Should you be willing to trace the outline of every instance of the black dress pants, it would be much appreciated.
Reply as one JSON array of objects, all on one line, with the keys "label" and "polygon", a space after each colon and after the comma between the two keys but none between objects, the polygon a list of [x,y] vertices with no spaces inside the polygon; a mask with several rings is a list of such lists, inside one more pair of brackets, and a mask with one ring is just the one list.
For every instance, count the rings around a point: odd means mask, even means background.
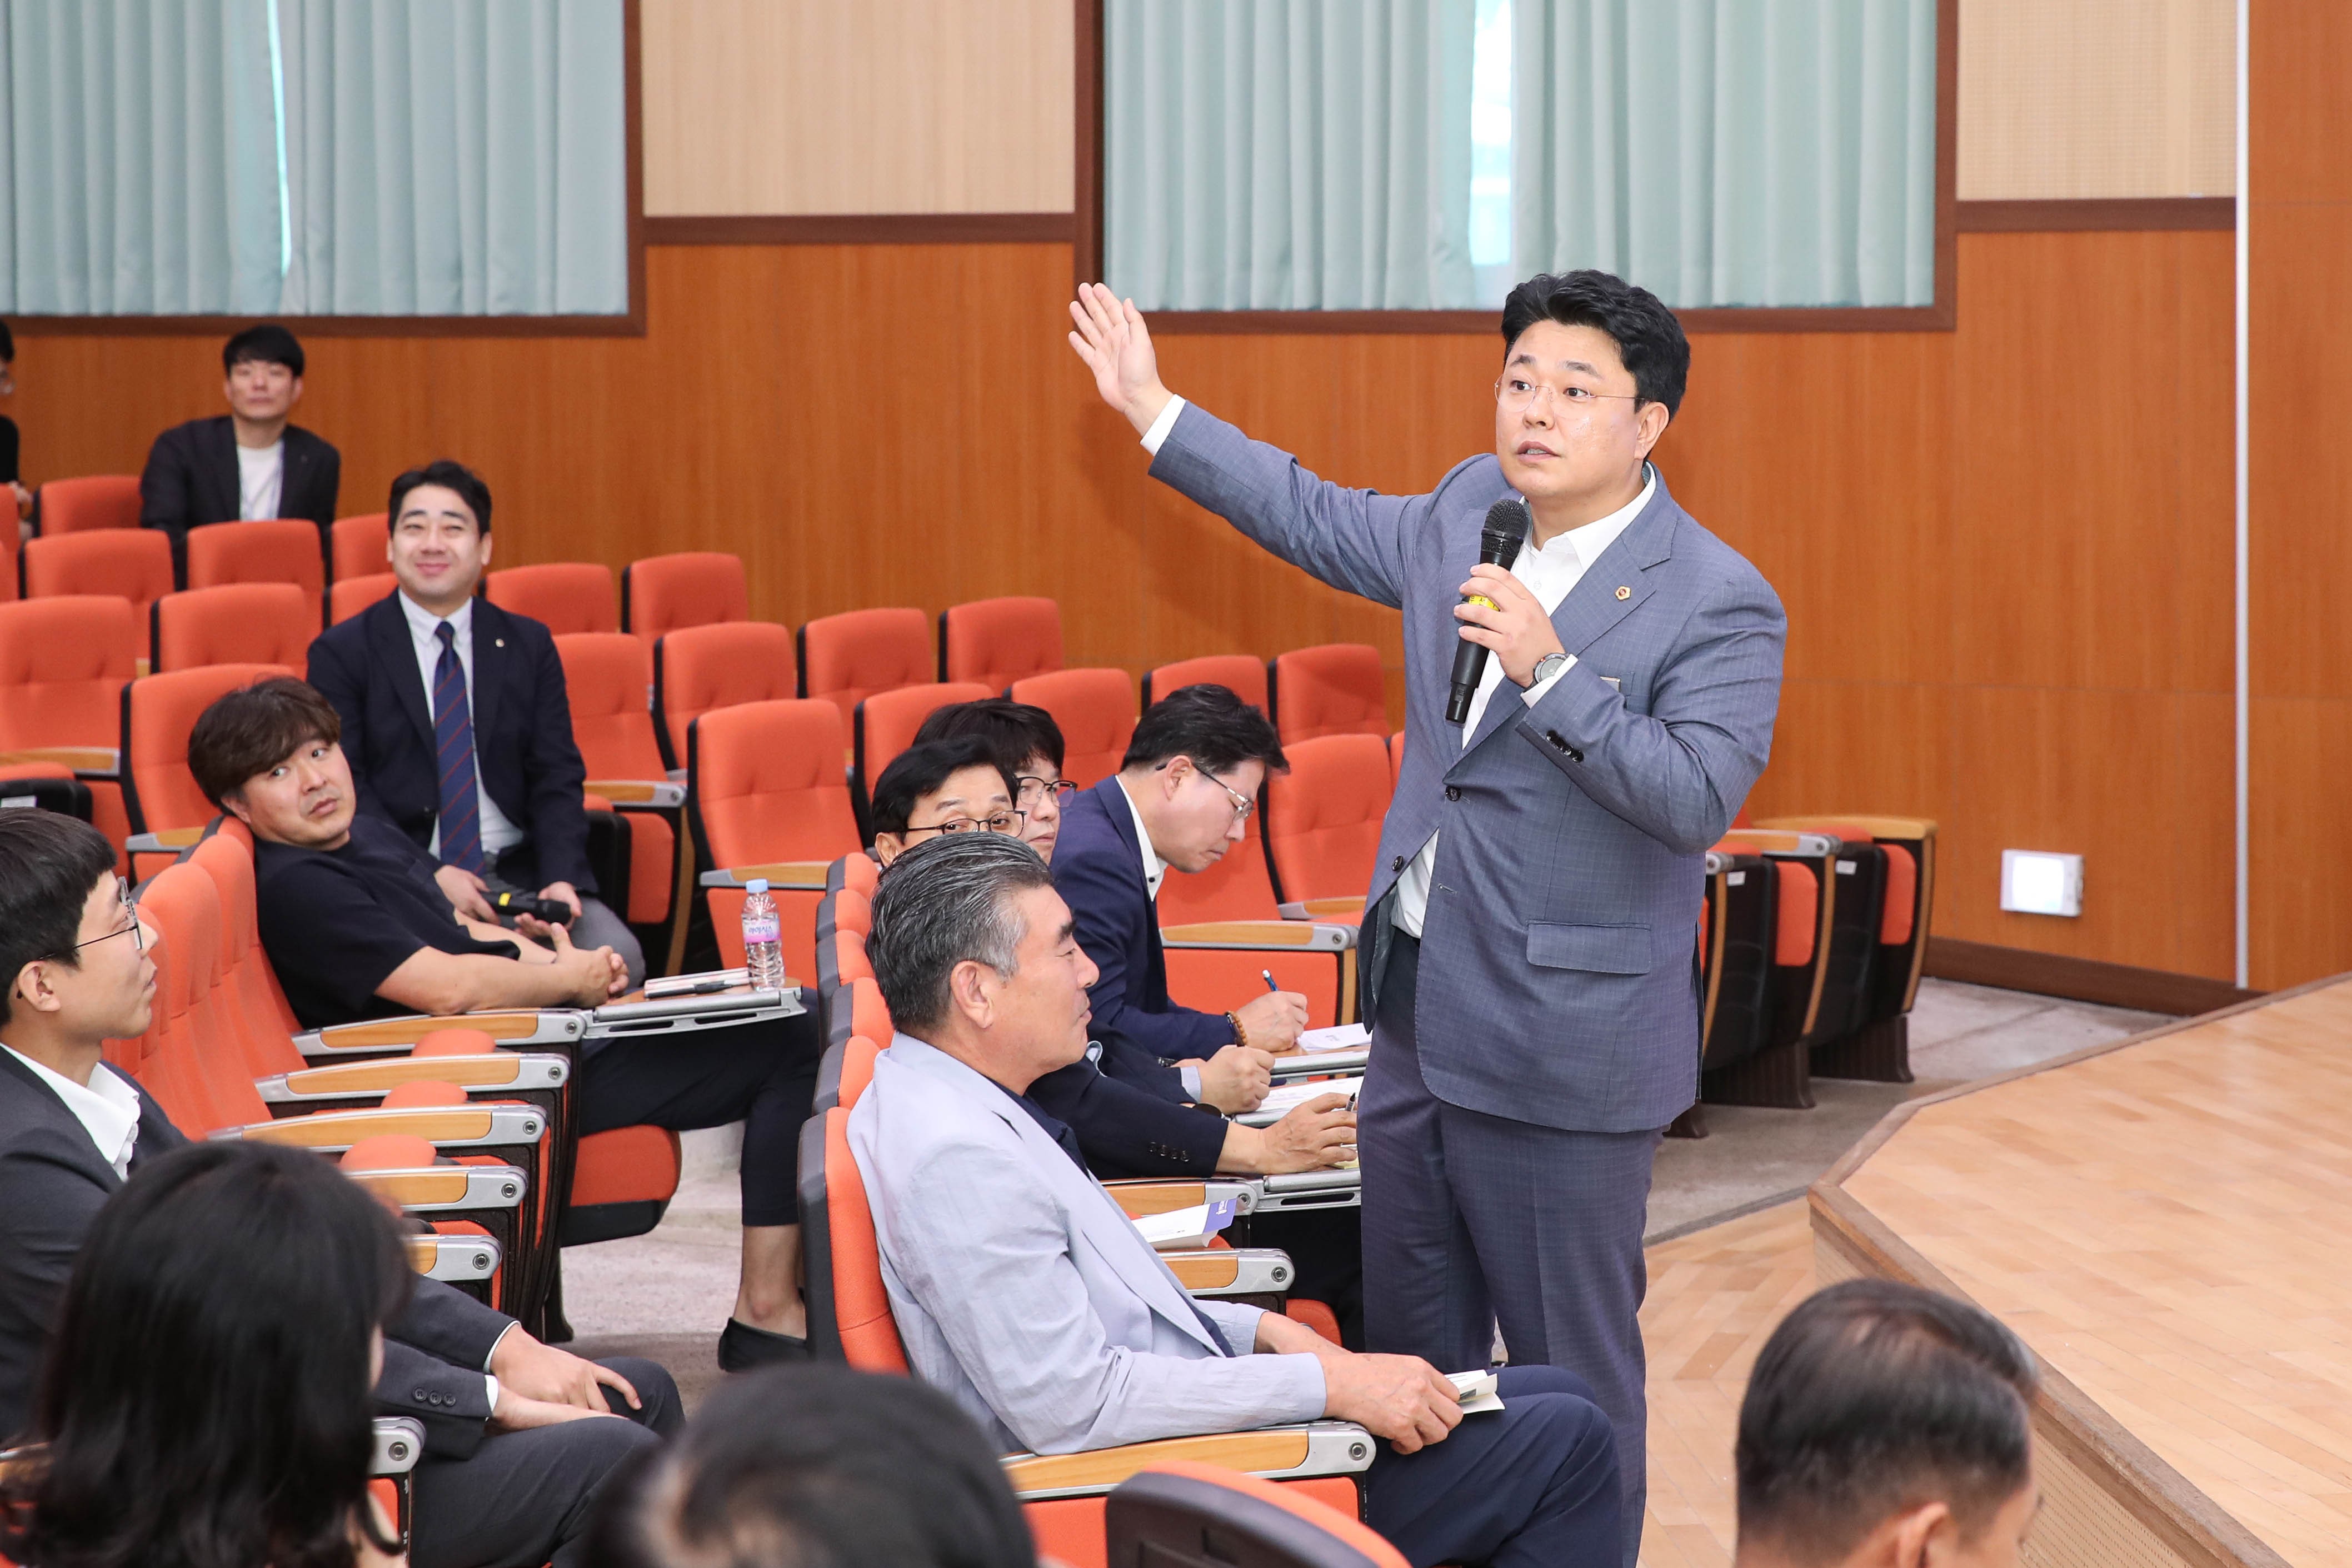
[{"label": "black dress pants", "polygon": [[814,1008],[799,1016],[688,1033],[618,1038],[596,1043],[583,1054],[577,1077],[578,1130],[585,1134],[640,1124],[680,1131],[745,1122],[740,1173],[742,1223],[749,1227],[797,1224],[797,1149],[800,1129],[811,1113],[823,1042]]},{"label": "black dress pants", "polygon": [[614,1390],[604,1391],[618,1419],[596,1417],[488,1436],[471,1456],[462,1458],[425,1457],[413,1474],[413,1568],[570,1568],[578,1562],[601,1488],[619,1464],[678,1430],[685,1419],[677,1387],[667,1373],[654,1362],[615,1357],[601,1363],[625,1377],[638,1393],[643,1407],[633,1411]]}]

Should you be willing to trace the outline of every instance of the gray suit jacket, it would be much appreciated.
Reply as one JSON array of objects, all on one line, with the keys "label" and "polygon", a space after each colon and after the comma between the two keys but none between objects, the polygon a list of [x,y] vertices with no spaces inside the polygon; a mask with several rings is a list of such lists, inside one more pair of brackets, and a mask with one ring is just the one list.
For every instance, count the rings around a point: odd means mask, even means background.
[{"label": "gray suit jacket", "polygon": [[[850,1113],[847,1137],[870,1203],[892,1311],[914,1374],[953,1397],[1004,1450],[1068,1453],[1158,1438],[1243,1429],[1320,1417],[1327,1399],[1320,1364],[1313,1355],[1251,1355],[1260,1310],[1214,1301],[1194,1302],[1112,1199],[1007,1092],[956,1058],[901,1033],[877,1060],[872,1083]],[[1208,1337],[1203,1314],[1227,1343],[1221,1351]]]},{"label": "gray suit jacket", "polygon": [[1753,566],[1680,510],[1661,479],[1652,500],[1564,598],[1551,620],[1576,664],[1531,708],[1507,685],[1489,702],[1468,745],[1444,716],[1456,635],[1457,588],[1475,563],[1486,510],[1510,492],[1491,453],[1462,462],[1428,495],[1402,498],[1340,488],[1307,472],[1291,458],[1188,404],[1167,436],[1150,472],[1318,580],[1402,610],[1408,693],[1405,761],[1371,875],[1364,976],[1377,984],[1396,875],[1442,827],[1423,936],[1415,1028],[1423,1076],[1441,1100],[1483,1112],[1562,1129],[1624,1132],[1662,1127],[1696,1099],[1698,1035],[1695,941],[1706,848],[1725,832],[1767,760],[1778,700],[1787,621],[1775,593]]}]

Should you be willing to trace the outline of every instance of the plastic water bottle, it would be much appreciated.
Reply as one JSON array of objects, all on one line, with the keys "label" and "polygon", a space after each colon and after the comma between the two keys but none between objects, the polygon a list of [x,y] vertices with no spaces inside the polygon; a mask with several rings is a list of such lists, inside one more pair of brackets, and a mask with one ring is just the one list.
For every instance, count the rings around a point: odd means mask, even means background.
[{"label": "plastic water bottle", "polygon": [[741,912],[741,926],[750,981],[755,987],[781,991],[787,982],[781,952],[780,919],[764,879],[753,879],[747,884],[747,897]]}]

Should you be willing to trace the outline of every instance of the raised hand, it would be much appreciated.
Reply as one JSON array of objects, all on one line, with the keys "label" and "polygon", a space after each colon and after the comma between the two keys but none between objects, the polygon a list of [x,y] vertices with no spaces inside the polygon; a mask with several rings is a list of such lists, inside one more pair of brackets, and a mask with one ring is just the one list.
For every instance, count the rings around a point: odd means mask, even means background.
[{"label": "raised hand", "polygon": [[1139,435],[1149,430],[1172,395],[1160,381],[1155,351],[1142,315],[1130,301],[1120,300],[1101,284],[1082,284],[1069,310],[1076,328],[1068,334],[1070,344],[1095,376],[1097,391],[1107,405],[1125,414]]}]

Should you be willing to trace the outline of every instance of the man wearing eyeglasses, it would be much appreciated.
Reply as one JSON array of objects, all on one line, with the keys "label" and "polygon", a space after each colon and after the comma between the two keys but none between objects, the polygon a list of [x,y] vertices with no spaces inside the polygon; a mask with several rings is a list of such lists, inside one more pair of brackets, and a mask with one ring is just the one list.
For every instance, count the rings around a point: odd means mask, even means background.
[{"label": "man wearing eyeglasses", "polygon": [[1052,715],[1037,706],[999,697],[942,706],[928,716],[915,736],[918,742],[971,737],[982,741],[998,767],[1013,779],[1015,789],[1013,807],[1022,816],[1018,835],[1049,864],[1054,858],[1062,812],[1078,786],[1063,776],[1066,740]]},{"label": "man wearing eyeglasses", "polygon": [[908,848],[931,837],[981,830],[1020,836],[1023,816],[1013,806],[1014,784],[994,763],[986,746],[975,739],[917,742],[891,761],[874,783],[871,804],[877,857],[886,868]]},{"label": "man wearing eyeglasses", "polygon": [[[1368,1344],[1451,1366],[1476,1364],[1497,1321],[1511,1361],[1555,1363],[1586,1377],[1615,1426],[1629,1521],[1643,1517],[1646,1412],[1638,1310],[1646,1284],[1641,1244],[1654,1152],[1664,1126],[1696,1099],[1699,1043],[1695,936],[1707,848],[1726,831],[1768,759],[1787,624],[1776,595],[1756,569],[1679,508],[1649,458],[1681,402],[1690,348],[1674,314],[1650,292],[1596,270],[1522,282],[1501,312],[1504,359],[1492,388],[1493,450],[1460,462],[1425,496],[1344,489],[1168,391],[1140,312],[1096,285],[1081,288],[1069,342],[1152,454],[1152,474],[1318,580],[1403,611],[1408,741],[1370,882],[1359,957],[1372,1047],[1360,1104]],[[1528,525],[1511,560],[1480,563],[1482,523],[1500,502]],[[1454,702],[1452,669],[1464,642],[1487,649],[1483,677]],[[1378,408],[1377,389],[1359,389],[1356,406]]]}]

